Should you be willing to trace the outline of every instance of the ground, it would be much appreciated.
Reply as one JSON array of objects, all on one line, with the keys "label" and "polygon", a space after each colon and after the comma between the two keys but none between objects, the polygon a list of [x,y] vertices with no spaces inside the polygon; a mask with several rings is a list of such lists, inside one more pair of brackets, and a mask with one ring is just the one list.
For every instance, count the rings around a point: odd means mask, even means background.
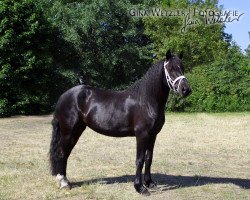
[{"label": "ground", "polygon": [[136,193],[133,187],[133,181],[135,170],[135,138],[113,138],[97,134],[90,129],[86,129],[73,151],[68,163],[68,176],[74,187],[70,190],[59,190],[55,181],[55,177],[51,176],[49,170],[48,153],[51,134],[51,116],[16,117],[0,119],[0,199],[113,199],[122,200],[145,199],[149,200],[154,199],[160,200],[171,199],[183,200],[190,199],[208,199],[212,200],[223,199],[250,199],[250,113],[204,114],[180,114],[166,113],[166,122],[157,139],[152,167],[153,177],[158,184],[158,188],[152,191],[150,197],[145,197]]}]

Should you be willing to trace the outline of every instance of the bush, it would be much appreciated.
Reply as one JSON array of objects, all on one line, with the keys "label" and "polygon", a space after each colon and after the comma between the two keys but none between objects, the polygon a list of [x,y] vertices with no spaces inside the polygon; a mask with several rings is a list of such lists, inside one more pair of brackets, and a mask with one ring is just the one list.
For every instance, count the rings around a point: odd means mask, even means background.
[{"label": "bush", "polygon": [[191,95],[186,99],[182,100],[174,94],[169,101],[170,110],[184,111],[215,112],[223,112],[248,111],[250,110],[249,103],[249,87],[250,79],[249,77],[250,61],[240,53],[237,47],[232,47],[228,52],[226,57],[211,64],[212,65],[207,65],[199,66],[193,69],[191,73],[187,75],[189,81],[193,91]]}]

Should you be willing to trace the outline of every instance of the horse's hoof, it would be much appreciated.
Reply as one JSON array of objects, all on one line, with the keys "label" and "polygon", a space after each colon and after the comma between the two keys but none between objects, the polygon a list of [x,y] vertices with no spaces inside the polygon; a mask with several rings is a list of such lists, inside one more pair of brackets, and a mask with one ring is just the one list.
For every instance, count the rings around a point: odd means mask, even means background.
[{"label": "horse's hoof", "polygon": [[157,184],[154,182],[152,181],[148,183],[145,183],[145,186],[150,189],[152,189],[157,188]]},{"label": "horse's hoof", "polygon": [[143,185],[140,189],[139,193],[145,196],[149,196],[150,194],[150,193],[147,189],[147,187],[146,189]]},{"label": "horse's hoof", "polygon": [[66,176],[58,174],[56,177],[57,182],[58,180],[59,188],[62,189],[70,190],[71,188],[70,182],[68,180]]},{"label": "horse's hoof", "polygon": [[60,189],[66,190],[70,190],[71,189],[71,185],[67,184],[69,185],[62,185],[61,184]]}]

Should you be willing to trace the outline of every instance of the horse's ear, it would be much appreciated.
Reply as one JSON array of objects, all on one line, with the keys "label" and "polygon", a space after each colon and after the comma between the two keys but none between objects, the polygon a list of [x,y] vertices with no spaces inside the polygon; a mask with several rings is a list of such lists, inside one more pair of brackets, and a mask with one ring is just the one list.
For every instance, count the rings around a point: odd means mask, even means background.
[{"label": "horse's ear", "polygon": [[167,61],[172,57],[170,49],[166,52],[166,59]]},{"label": "horse's ear", "polygon": [[183,57],[183,51],[181,51],[179,55],[179,58],[182,59]]}]

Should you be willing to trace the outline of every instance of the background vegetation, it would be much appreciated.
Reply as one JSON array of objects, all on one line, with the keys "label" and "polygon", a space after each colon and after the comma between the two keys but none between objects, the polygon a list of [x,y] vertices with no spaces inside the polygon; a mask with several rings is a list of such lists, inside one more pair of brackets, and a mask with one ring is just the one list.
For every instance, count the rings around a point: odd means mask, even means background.
[{"label": "background vegetation", "polygon": [[17,114],[41,114],[51,112],[58,97],[65,90],[79,83],[77,78],[82,77],[84,83],[103,88],[121,89],[125,88],[143,75],[153,61],[163,58],[167,49],[177,52],[184,50],[185,54],[184,60],[186,68],[186,72],[194,93],[186,99],[182,99],[176,95],[172,94],[167,108],[173,111],[206,111],[210,112],[233,111],[249,111],[249,92],[250,46],[246,51],[246,55],[242,54],[238,46],[232,41],[232,37],[224,32],[224,24],[207,26],[203,24],[189,28],[185,33],[179,33],[183,22],[183,18],[153,17],[137,18],[128,16],[128,9],[135,8],[160,7],[167,9],[206,8],[219,9],[217,0],[204,1],[196,0],[153,0],[149,1],[139,0],[135,1],[129,0],[89,0],[85,1],[61,0],[47,1],[25,0],[20,1],[14,0],[1,0],[0,6],[0,116],[7,116]]}]

